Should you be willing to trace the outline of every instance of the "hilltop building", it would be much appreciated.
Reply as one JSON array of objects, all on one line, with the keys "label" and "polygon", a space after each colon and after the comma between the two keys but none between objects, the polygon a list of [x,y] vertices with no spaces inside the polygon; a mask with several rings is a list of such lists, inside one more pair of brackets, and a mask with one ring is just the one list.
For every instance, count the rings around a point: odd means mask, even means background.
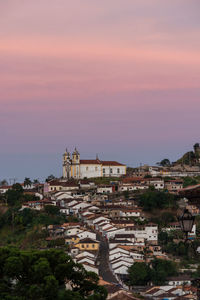
[{"label": "hilltop building", "polygon": [[105,161],[99,160],[98,156],[94,159],[88,159],[84,160],[80,159],[80,155],[76,148],[72,154],[72,157],[71,154],[66,149],[65,153],[63,155],[63,178],[72,178],[79,179],[97,177],[119,177],[123,175],[126,175],[126,165],[119,163],[115,161]]}]

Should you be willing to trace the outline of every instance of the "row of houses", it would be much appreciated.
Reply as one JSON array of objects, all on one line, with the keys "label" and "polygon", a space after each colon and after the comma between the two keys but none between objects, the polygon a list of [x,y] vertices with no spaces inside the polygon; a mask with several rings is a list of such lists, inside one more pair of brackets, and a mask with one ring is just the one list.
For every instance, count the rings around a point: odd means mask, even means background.
[{"label": "row of houses", "polygon": [[72,257],[75,262],[82,264],[87,271],[91,271],[97,274],[99,273],[97,265],[97,259],[99,248],[99,242],[96,237],[96,233],[93,231],[87,229],[79,223],[65,223],[59,226],[52,225],[48,226],[49,236],[47,239],[48,241],[61,238],[65,240],[65,244],[69,246],[69,253]]}]

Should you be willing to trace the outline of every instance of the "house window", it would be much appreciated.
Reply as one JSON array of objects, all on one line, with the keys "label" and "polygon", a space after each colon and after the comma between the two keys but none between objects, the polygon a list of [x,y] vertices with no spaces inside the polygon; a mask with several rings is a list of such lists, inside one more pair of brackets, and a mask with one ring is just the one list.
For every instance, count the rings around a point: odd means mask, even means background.
[{"label": "house window", "polygon": [[87,243],[86,247],[88,248],[89,246]]},{"label": "house window", "polygon": [[86,171],[88,171],[88,167],[86,167]]},{"label": "house window", "polygon": [[114,172],[113,171],[111,167],[110,169],[110,173]]},{"label": "house window", "polygon": [[118,167],[117,171],[118,175],[120,173],[120,169]]},{"label": "house window", "polygon": [[92,248],[95,248],[95,246],[96,245],[92,244]]},{"label": "house window", "polygon": [[84,248],[84,245],[81,245],[82,248]]},{"label": "house window", "polygon": [[103,173],[105,174],[105,169],[103,169]]}]

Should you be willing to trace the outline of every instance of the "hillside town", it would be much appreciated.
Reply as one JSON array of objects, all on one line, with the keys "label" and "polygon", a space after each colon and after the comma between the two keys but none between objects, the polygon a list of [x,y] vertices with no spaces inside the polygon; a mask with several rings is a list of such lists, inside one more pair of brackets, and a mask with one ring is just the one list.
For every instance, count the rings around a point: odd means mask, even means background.
[{"label": "hillside town", "polygon": [[[193,299],[197,299],[199,292],[198,285],[193,284],[200,274],[200,187],[199,166],[184,165],[150,166],[145,165],[127,172],[129,168],[123,164],[113,161],[102,161],[98,157],[94,160],[81,160],[79,152],[75,149],[71,157],[67,149],[63,156],[63,175],[60,179],[50,175],[44,183],[33,182],[28,178],[21,184],[6,185],[3,181],[0,187],[1,213],[1,233],[4,225],[3,217],[9,208],[12,212],[10,222],[12,233],[23,224],[23,230],[27,230],[26,226],[30,226],[29,221],[25,224],[22,220],[33,211],[32,219],[45,213],[54,221],[41,221],[39,244],[33,246],[40,250],[54,248],[63,249],[71,257],[74,262],[82,265],[87,271],[96,273],[100,279],[99,284],[105,287],[108,293],[106,299]],[[13,195],[20,188],[22,189],[19,207],[14,210]],[[183,229],[184,213],[192,217],[191,228],[187,231]],[[26,240],[22,248],[30,247],[29,240]],[[14,244],[13,240],[9,240],[9,244]],[[1,246],[6,241],[2,239]],[[8,195],[13,192],[12,197]],[[66,283],[69,288],[70,283]]]}]

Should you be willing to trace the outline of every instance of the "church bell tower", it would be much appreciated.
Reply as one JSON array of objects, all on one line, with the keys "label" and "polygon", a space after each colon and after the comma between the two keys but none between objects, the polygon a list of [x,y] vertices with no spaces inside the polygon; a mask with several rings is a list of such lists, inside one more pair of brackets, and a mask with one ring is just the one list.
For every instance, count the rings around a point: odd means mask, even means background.
[{"label": "church bell tower", "polygon": [[71,156],[67,149],[66,149],[65,153],[63,155],[63,178],[65,178],[69,179],[71,176]]},{"label": "church bell tower", "polygon": [[74,152],[72,154],[72,177],[75,178],[80,178],[80,155],[77,149],[75,148]]}]

